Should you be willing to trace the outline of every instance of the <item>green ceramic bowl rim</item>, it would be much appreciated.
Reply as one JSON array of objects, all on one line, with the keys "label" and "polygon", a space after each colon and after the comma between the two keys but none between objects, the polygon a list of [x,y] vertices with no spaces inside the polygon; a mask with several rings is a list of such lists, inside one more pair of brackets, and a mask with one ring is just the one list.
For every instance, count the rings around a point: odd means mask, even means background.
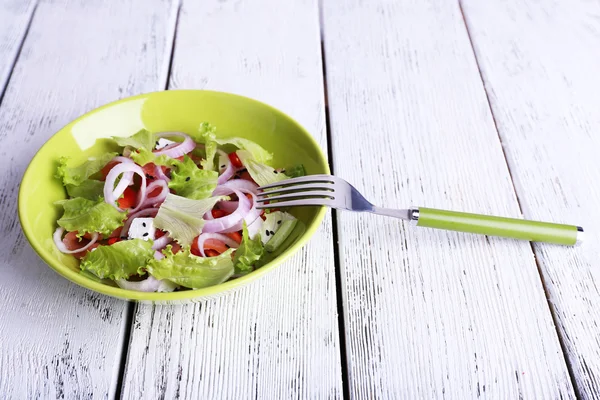
[{"label": "green ceramic bowl rim", "polygon": [[[296,243],[291,246],[276,258],[262,267],[247,275],[218,285],[196,290],[189,290],[167,293],[154,293],[133,291],[110,286],[93,280],[82,275],[65,266],[54,258],[50,252],[45,249],[36,241],[32,239],[31,225],[22,223],[27,220],[25,213],[25,203],[22,184],[19,190],[18,213],[22,228],[30,244],[42,259],[46,263],[62,276],[79,285],[103,294],[126,300],[147,301],[164,301],[187,300],[208,297],[222,294],[245,285],[256,280],[274,269],[303,247],[315,233],[323,220],[326,213],[326,207],[319,207],[316,216]],[[250,102],[267,109],[289,121],[308,138],[309,142],[317,149],[317,161],[326,172],[330,173],[328,162],[319,145],[309,132],[293,118],[276,108],[267,104],[251,98],[226,92],[203,90],[183,89],[185,90],[174,90],[150,92],[121,99],[104,105],[88,112],[66,125],[49,138],[36,153],[30,162],[23,176],[21,183],[34,171],[33,166],[41,151],[53,137],[83,119],[103,109],[132,100],[166,93],[189,92],[196,92],[209,93],[234,97]]]}]

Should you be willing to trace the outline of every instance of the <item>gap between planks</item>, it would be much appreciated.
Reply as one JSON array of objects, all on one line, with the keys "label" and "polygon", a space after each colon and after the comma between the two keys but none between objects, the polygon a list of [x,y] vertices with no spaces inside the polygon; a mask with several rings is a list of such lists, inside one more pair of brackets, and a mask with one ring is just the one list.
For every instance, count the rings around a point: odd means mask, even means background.
[{"label": "gap between planks", "polygon": [[28,35],[38,6],[38,2],[36,1],[31,5],[27,19],[27,23],[25,27],[13,54],[8,64],[7,72],[5,76],[0,76],[0,106],[2,105],[3,99],[10,80],[16,64],[19,58],[26,39]]},{"label": "gap between planks", "polygon": [[[129,301],[127,305],[124,318],[123,327],[121,335],[122,339],[121,354],[120,363],[117,370],[117,376],[113,380],[116,384],[114,392],[114,399],[120,399],[122,396],[129,352],[131,342],[133,321],[137,313],[138,303]],[[177,30],[181,9],[181,0],[175,0],[172,6],[168,24],[167,41],[168,44],[165,50],[167,57],[164,58],[164,63],[160,77],[159,76],[157,91],[168,90],[173,61]]]},{"label": "gap between planks", "polygon": [[[490,97],[483,76],[479,60],[475,50],[468,23],[462,5],[462,0],[457,0],[459,8],[469,42],[476,64],[486,98],[487,106],[493,119],[494,127],[500,143],[502,152],[509,175],[513,191],[517,200],[517,205],[522,216],[524,217],[522,203],[520,197],[515,185],[513,171],[508,159],[506,151],[502,143],[502,138],[499,131],[495,114],[490,101]],[[576,382],[572,365],[568,358],[564,341],[557,324],[557,317],[554,309],[550,303],[550,298],[546,282],[543,275],[536,251],[532,243],[530,241],[530,247],[533,254],[536,265],[549,310],[551,315],[555,331],[557,335],[562,353],[575,394],[578,399],[582,397]]]}]

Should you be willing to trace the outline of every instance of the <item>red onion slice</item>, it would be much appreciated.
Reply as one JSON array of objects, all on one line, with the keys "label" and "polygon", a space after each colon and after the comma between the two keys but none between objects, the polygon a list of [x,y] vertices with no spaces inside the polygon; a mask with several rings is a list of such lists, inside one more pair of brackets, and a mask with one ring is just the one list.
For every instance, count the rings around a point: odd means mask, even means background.
[{"label": "red onion slice", "polygon": [[[217,152],[220,156],[219,161],[221,174],[218,178],[217,184],[222,184],[226,182],[235,174],[235,170],[228,156],[223,150],[217,149]],[[222,165],[225,165],[225,167],[221,168]]]},{"label": "red onion slice", "polygon": [[166,245],[170,243],[173,239],[167,234],[166,234],[161,237],[155,240],[152,247],[153,250],[161,250],[166,247]]},{"label": "red onion slice", "polygon": [[219,208],[220,209],[228,213],[231,213],[235,211],[238,207],[238,201],[222,201],[217,203]]},{"label": "red onion slice", "polygon": [[[115,199],[119,198],[124,192],[127,187],[133,184],[133,172],[125,172],[113,192]],[[112,162],[129,163],[133,163],[132,159],[122,156],[117,156],[111,160]]]},{"label": "red onion slice", "polygon": [[130,214],[125,222],[120,234],[120,237],[128,237],[128,231],[133,219],[140,217],[155,217],[158,212],[158,208],[147,208]]},{"label": "red onion slice", "polygon": [[[155,207],[157,206],[165,200],[169,190],[168,186],[166,182],[162,180],[157,180],[148,185],[147,190],[147,196],[144,202],[141,206],[141,208],[146,206],[151,205]],[[161,192],[157,195],[152,197],[148,197],[157,187],[161,187]]]},{"label": "red onion slice", "polygon": [[123,289],[136,291],[143,292],[156,292],[161,284],[161,281],[150,275],[146,279],[139,281],[128,281],[124,279],[120,279],[115,281],[119,287]]},{"label": "red onion slice", "polygon": [[184,138],[183,142],[167,146],[167,147],[158,151],[154,151],[154,154],[159,155],[165,155],[172,158],[177,158],[186,154],[192,151],[196,146],[195,142],[187,135],[183,133],[179,132],[164,132],[157,134],[157,138],[166,137],[171,137],[175,136]]},{"label": "red onion slice", "polygon": [[[116,189],[113,189],[116,181],[119,175],[124,174],[124,176],[119,183],[117,189],[119,189],[124,179],[126,173],[131,172],[137,174],[141,177],[141,184],[138,199],[138,204],[131,212],[137,211],[142,205],[146,197],[146,177],[141,167],[131,162],[122,162],[111,169],[106,178],[106,181],[104,187],[104,197],[106,202],[116,208],[117,210],[122,211],[116,204],[116,200],[123,192],[119,193]],[[123,191],[127,187],[123,187]]]},{"label": "red onion slice", "polygon": [[229,181],[217,187],[213,193],[214,194],[218,190],[223,190],[221,188],[227,188],[233,190],[245,190],[254,194],[258,194],[258,185],[254,184],[254,183],[247,180],[241,179],[234,179]]},{"label": "red onion slice", "polygon": [[217,233],[203,233],[197,237],[197,244],[199,251],[203,257],[207,257],[204,251],[204,245],[205,241],[211,239],[215,239],[220,241],[231,248],[239,248],[239,243],[225,235]]},{"label": "red onion slice", "polygon": [[154,173],[156,177],[156,178],[164,181],[168,183],[169,181],[170,183],[170,178],[164,173],[161,167],[162,166],[157,165],[156,164]]},{"label": "red onion slice", "polygon": [[53,240],[55,244],[60,251],[65,254],[70,254],[79,253],[85,251],[95,244],[99,237],[98,233],[93,233],[92,238],[89,243],[85,246],[81,248],[73,250],[68,250],[62,240],[62,235],[66,229],[60,227],[55,230],[53,236]]},{"label": "red onion slice", "polygon": [[[235,193],[239,198],[238,207],[232,214],[219,218],[206,221],[202,230],[203,233],[231,232],[240,230],[242,227],[243,221],[250,211],[251,207],[250,201],[246,198],[242,192],[235,190],[231,191],[230,189],[222,188],[226,191]],[[248,224],[254,221],[247,221]]]}]

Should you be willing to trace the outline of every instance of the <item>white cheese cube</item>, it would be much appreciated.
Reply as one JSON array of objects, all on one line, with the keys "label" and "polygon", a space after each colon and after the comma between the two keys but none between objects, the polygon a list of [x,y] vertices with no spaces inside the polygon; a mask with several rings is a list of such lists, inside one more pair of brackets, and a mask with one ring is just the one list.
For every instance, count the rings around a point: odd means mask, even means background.
[{"label": "white cheese cube", "polygon": [[153,218],[135,218],[132,222],[129,229],[128,235],[129,239],[155,240],[155,232],[156,230],[153,225]]},{"label": "white cheese cube", "polygon": [[159,138],[155,147],[156,150],[159,150],[171,144],[177,143],[176,142],[163,138]]}]

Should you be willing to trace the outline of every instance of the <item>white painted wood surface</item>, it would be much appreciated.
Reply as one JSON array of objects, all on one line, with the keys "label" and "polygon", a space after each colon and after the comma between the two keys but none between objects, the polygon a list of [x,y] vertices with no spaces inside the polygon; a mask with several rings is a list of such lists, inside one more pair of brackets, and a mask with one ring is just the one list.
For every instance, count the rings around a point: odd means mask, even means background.
[{"label": "white painted wood surface", "polygon": [[25,36],[27,29],[35,8],[35,1],[13,0],[4,0],[0,2],[0,100],[5,86],[20,48],[22,41]]},{"label": "white painted wood surface", "polygon": [[[574,393],[530,245],[523,242],[418,228],[389,218],[351,213],[338,213],[338,223],[344,294],[344,313],[351,398],[472,398],[480,396],[492,398],[574,398]],[[427,206],[519,217],[519,208],[458,3],[444,0],[356,1],[324,1],[323,23],[334,168],[335,174],[350,181],[374,203],[390,207]]]},{"label": "white painted wood surface", "polygon": [[598,241],[600,228],[600,107],[600,8],[599,2],[577,1],[531,2],[523,0],[483,3],[469,0],[463,2],[463,8],[492,107],[525,217],[581,224],[588,231],[585,246],[573,250],[538,243],[534,247],[580,396],[584,398],[599,398],[600,391],[600,245]]},{"label": "white painted wood surface", "polygon": [[[280,398],[341,398],[342,390],[331,221],[328,215],[315,237],[300,253],[273,273],[231,295],[189,306],[173,307],[139,305],[133,322],[132,335],[124,379],[123,398],[130,398]],[[284,2],[273,0],[239,2],[210,0],[201,2],[184,1],[178,21],[170,88],[194,88],[227,91],[253,97],[271,104],[289,113],[313,133],[325,152],[327,147],[317,1]]]},{"label": "white painted wood surface", "polygon": [[[90,2],[57,0],[40,2],[0,106],[0,164],[3,172],[0,176],[0,276],[0,397],[4,399],[63,398],[108,398],[115,392],[121,358],[123,318],[126,303],[95,294],[68,282],[45,265],[26,242],[17,219],[16,204],[18,184],[29,161],[44,141],[64,125],[84,112],[117,98],[156,89],[163,64],[167,20],[169,5],[167,1]],[[15,54],[20,35],[13,26],[0,43],[15,41],[3,54]],[[21,25],[27,22],[27,6],[22,13],[16,15]],[[10,23],[16,23],[11,14],[7,17]],[[6,35],[5,25],[1,25],[0,32]],[[0,71],[7,65],[3,58]]]}]

